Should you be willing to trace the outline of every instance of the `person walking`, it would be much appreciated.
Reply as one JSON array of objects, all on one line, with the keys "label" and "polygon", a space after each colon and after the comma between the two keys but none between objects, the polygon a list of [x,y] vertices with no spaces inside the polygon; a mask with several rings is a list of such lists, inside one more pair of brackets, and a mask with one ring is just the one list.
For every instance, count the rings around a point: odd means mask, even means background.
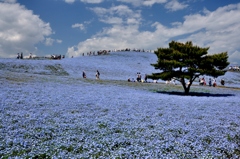
[{"label": "person walking", "polygon": [[100,79],[100,73],[97,69],[96,75],[96,79]]},{"label": "person walking", "polygon": [[221,79],[221,85],[225,86],[224,85],[225,83],[224,79]]},{"label": "person walking", "polygon": [[215,77],[213,80],[213,87],[216,87],[217,86],[217,82]]},{"label": "person walking", "polygon": [[86,78],[86,74],[84,70],[82,74],[83,78]]},{"label": "person walking", "polygon": [[23,59],[23,53],[21,53],[20,58],[21,59]]}]

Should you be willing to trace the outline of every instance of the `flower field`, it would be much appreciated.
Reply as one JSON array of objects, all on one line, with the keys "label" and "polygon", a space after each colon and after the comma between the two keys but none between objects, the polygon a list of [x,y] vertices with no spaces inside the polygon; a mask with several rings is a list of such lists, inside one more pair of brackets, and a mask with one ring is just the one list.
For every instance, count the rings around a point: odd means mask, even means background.
[{"label": "flower field", "polygon": [[[162,81],[155,83],[126,82],[128,78],[134,78],[137,72],[152,74],[155,70],[149,65],[157,60],[154,54],[148,53],[114,53],[105,56],[93,56],[59,60],[32,60],[0,59],[0,158],[120,158],[196,158],[240,158],[240,108],[239,101],[240,93],[238,73],[229,72],[223,77],[227,83],[225,87],[192,86],[190,91],[196,93],[191,96],[182,96],[183,88],[179,85],[167,85]],[[95,73],[97,69],[101,72],[100,80],[95,80]],[[83,70],[86,71],[87,77],[85,80],[81,75]]]}]

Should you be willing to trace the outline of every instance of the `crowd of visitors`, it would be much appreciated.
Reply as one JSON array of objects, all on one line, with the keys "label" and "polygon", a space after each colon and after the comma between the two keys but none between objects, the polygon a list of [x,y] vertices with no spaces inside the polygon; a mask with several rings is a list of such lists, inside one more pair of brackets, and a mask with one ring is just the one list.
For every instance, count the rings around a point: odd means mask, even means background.
[{"label": "crowd of visitors", "polygon": [[[33,55],[31,52],[28,57],[24,57],[27,59],[50,59],[59,60],[65,58],[65,55],[52,55],[49,57],[43,57],[33,56]],[[17,59],[24,59],[23,53],[17,53]]]},{"label": "crowd of visitors", "polygon": [[229,69],[227,70],[232,71],[240,71],[240,66],[229,66]]},{"label": "crowd of visitors", "polygon": [[[98,50],[100,51],[95,51],[97,52],[93,51],[87,52],[86,55],[89,56],[94,55],[92,56],[97,55],[105,55],[111,52],[111,50]],[[82,56],[85,56],[85,53],[82,53]]]},{"label": "crowd of visitors", "polygon": [[92,51],[85,53],[87,54],[83,53],[82,52],[82,56],[86,56],[85,55],[89,56],[94,55],[92,56],[97,55],[105,55],[111,52],[127,52],[131,51],[136,52],[152,52],[152,50],[137,49],[133,48],[135,49],[125,48],[127,49],[121,49],[107,50]]},{"label": "crowd of visitors", "polygon": [[130,51],[137,52],[152,52],[152,50],[139,49],[133,48],[135,49],[125,48],[127,49],[122,49],[118,50],[116,49],[111,52],[117,52],[115,51],[122,52]]},{"label": "crowd of visitors", "polygon": [[142,76],[140,72],[137,72],[136,80],[133,78],[128,78],[128,80],[126,81],[131,82],[138,82],[147,83],[148,81],[147,82],[148,77],[146,73],[143,80],[142,77]]},{"label": "crowd of visitors", "polygon": [[[135,49],[125,48],[127,49],[122,49],[106,50],[92,51],[85,53],[87,54],[83,53],[82,52],[82,56],[100,55],[105,55],[110,53],[111,52],[125,52],[129,51],[138,52],[152,52],[152,50],[137,49],[133,48]],[[49,57],[45,57],[43,58],[57,59],[61,59],[65,58],[65,55],[56,55],[54,54]],[[17,59],[22,59],[24,58],[23,53],[17,53]],[[34,55],[31,52],[28,58],[27,56],[26,58],[33,59],[31,58],[36,59],[41,57],[32,56]],[[74,56],[70,57],[73,58],[73,57]]]},{"label": "crowd of visitors", "polygon": [[[142,76],[140,72],[137,72],[136,80],[133,78],[128,78],[128,82],[149,82],[147,81],[148,77],[146,73],[145,76],[142,80]],[[217,82],[216,78],[209,78],[208,80],[208,84],[211,88],[211,86],[215,87],[217,86]],[[199,79],[199,85],[203,86],[207,85],[207,83],[204,77],[200,78]],[[130,51],[145,52],[145,50],[135,49],[132,50],[127,48],[128,49],[118,50],[112,50],[115,51]],[[97,51],[97,56],[98,55],[105,54],[111,52],[111,50],[99,50],[101,51]],[[51,55],[51,59],[61,59],[66,57],[63,55]],[[170,79],[172,80],[168,80],[167,79],[166,84],[172,84],[176,85],[176,79],[174,78]],[[229,70],[234,71],[239,71],[239,67],[237,66],[231,66],[230,65]],[[97,80],[100,79],[100,72],[97,70],[95,75]],[[23,53],[18,53],[17,55],[17,59],[23,59]],[[86,73],[84,70],[82,73],[82,77],[85,78],[87,78]],[[223,79],[221,79],[220,83],[221,85],[225,85],[225,80]],[[87,53],[88,56],[96,54],[95,52],[96,51]],[[29,59],[34,58],[30,52]],[[154,80],[151,82],[156,83],[157,83],[157,80]],[[83,55],[84,57],[84,52]]]},{"label": "crowd of visitors", "polygon": [[[209,78],[208,80],[208,84],[211,88],[211,86],[216,87],[217,86],[217,82],[216,78]],[[206,81],[204,77],[200,78],[199,79],[199,85],[200,85],[204,86],[207,85]],[[221,85],[225,85],[225,80],[223,79],[221,79],[220,83]]]}]

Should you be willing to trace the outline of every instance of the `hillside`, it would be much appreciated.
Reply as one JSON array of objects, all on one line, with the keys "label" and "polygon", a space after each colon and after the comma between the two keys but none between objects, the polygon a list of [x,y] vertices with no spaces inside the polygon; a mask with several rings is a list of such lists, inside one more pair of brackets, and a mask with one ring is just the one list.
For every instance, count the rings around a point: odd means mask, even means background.
[{"label": "hillside", "polygon": [[[143,74],[156,71],[149,65],[157,59],[154,54],[146,53],[113,53],[105,56],[88,56],[58,60],[32,60],[0,59],[0,158],[131,158],[171,158],[175,159],[196,158],[240,158],[240,146],[239,141],[240,135],[240,124],[239,102],[240,90],[229,86],[238,86],[239,74],[228,72],[226,75],[227,87],[213,87],[194,85],[191,90],[194,94],[190,96],[185,96],[178,93],[183,91],[180,85],[166,85],[163,80],[158,83],[149,83],[127,82],[127,78],[135,78],[137,71]],[[96,70],[101,71],[100,80],[95,79]],[[87,79],[82,78],[83,69],[87,74]]]},{"label": "hillside", "polygon": [[[154,72],[158,72],[160,70],[156,70],[149,64],[154,63],[158,60],[157,59],[156,55],[152,53],[142,52],[113,52],[107,55],[97,56],[82,56],[75,58],[68,58],[60,60],[29,60],[7,59],[0,59],[0,65],[1,71],[6,71],[24,73],[34,74],[53,75],[67,75],[76,78],[82,78],[82,72],[85,71],[88,79],[94,79],[95,77],[96,70],[100,71],[102,80],[122,80],[126,81],[128,78],[132,79],[132,78],[136,79],[137,74],[139,71],[144,79],[145,74],[150,74]],[[220,86],[220,81],[222,78],[225,79],[227,87],[240,87],[240,73],[236,72],[228,72],[223,76],[219,77],[217,80]],[[164,83],[164,81],[159,80],[160,83]],[[208,78],[206,76],[206,81]],[[151,82],[153,80],[148,80]]]}]

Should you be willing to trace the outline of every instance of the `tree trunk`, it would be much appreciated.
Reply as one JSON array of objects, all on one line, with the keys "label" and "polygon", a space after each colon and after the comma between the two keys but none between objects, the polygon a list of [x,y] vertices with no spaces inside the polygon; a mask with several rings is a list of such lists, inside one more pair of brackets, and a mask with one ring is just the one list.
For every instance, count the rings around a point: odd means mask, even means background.
[{"label": "tree trunk", "polygon": [[188,86],[184,88],[185,94],[186,95],[188,95],[190,90],[190,87]]},{"label": "tree trunk", "polygon": [[190,90],[191,83],[186,84],[184,78],[182,78],[181,81],[182,87],[183,85],[185,95],[188,95]]}]

